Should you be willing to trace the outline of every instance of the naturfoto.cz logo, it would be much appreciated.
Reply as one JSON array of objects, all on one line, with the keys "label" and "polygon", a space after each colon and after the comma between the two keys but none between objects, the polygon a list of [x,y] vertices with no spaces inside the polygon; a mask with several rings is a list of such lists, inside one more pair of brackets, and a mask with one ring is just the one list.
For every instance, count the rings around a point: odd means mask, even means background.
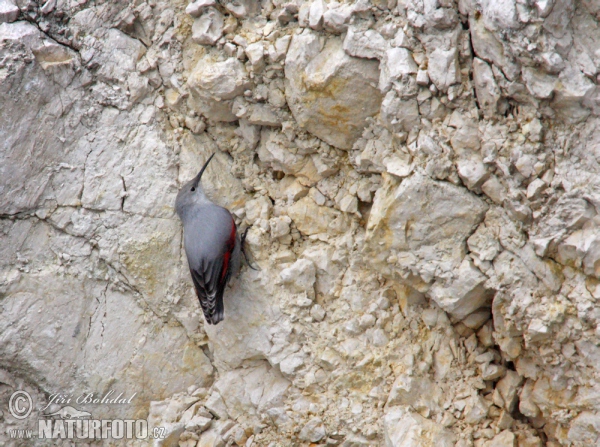
[{"label": "naturfoto.cz logo", "polygon": [[[91,412],[79,410],[73,406],[67,405],[54,412],[42,414],[43,419],[38,420],[37,434],[34,430],[13,429],[8,432],[10,438],[24,439],[28,438],[53,439],[130,439],[164,438],[166,434],[164,427],[156,427],[149,433],[147,420],[141,419],[136,420],[130,419],[93,419]],[[9,411],[15,419],[23,420],[31,414],[33,407],[33,400],[27,391],[20,390],[13,393],[9,400]],[[51,398],[51,401],[58,401],[61,399]],[[100,403],[100,399],[93,403]],[[48,405],[43,409],[47,409]]]}]

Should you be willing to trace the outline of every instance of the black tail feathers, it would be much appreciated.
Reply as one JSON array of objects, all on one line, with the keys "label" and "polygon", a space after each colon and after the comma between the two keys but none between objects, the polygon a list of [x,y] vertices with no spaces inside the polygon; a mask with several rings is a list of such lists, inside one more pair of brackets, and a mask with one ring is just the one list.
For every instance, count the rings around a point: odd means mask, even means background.
[{"label": "black tail feathers", "polygon": [[207,322],[212,325],[216,325],[224,319],[224,312],[223,295],[221,292],[216,298],[216,304],[211,316],[205,313],[205,317]]}]

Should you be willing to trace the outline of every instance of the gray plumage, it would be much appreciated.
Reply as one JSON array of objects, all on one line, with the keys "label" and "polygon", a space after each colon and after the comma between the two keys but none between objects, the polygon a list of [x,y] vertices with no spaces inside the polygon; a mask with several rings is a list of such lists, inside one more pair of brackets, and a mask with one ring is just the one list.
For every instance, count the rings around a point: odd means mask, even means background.
[{"label": "gray plumage", "polygon": [[206,196],[201,185],[201,177],[208,164],[214,155],[214,153],[206,162],[196,177],[184,185],[179,192],[176,201],[176,211],[183,224],[184,230],[184,246],[194,286],[207,322],[211,324],[217,324],[224,319],[223,293],[231,275],[236,275],[240,267],[241,244],[233,218],[228,210],[211,202]]}]

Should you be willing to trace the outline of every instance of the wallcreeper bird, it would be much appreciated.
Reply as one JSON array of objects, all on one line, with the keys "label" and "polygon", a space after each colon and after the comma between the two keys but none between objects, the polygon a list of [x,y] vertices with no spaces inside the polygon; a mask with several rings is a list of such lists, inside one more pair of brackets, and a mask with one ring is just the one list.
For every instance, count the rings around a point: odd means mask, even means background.
[{"label": "wallcreeper bird", "polygon": [[192,278],[206,321],[210,324],[218,324],[224,317],[223,295],[225,287],[232,275],[236,275],[240,267],[241,254],[246,233],[240,239],[237,233],[236,225],[230,212],[226,209],[211,202],[204,193],[201,184],[201,178],[207,166],[215,154],[213,153],[204,165],[196,177],[184,185],[177,195],[176,204],[176,211],[183,224],[184,230],[184,246]]}]

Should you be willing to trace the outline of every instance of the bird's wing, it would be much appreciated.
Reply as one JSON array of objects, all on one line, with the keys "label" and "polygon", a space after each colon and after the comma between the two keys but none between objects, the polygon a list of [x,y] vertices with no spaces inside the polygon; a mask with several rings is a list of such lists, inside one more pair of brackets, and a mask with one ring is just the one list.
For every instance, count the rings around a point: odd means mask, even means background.
[{"label": "bird's wing", "polygon": [[221,263],[215,261],[208,263],[201,269],[194,269],[190,267],[191,275],[200,304],[206,319],[209,324],[215,324],[220,321],[218,313],[218,309],[219,295],[221,295],[222,302],[222,292],[219,294],[219,287],[217,279],[219,277],[221,269]]},{"label": "bird's wing", "polygon": [[227,283],[231,274],[231,261],[232,255],[236,246],[236,226],[232,219],[232,229],[228,240],[221,255],[208,259],[204,259],[198,267],[193,269],[190,264],[190,270],[194,285],[204,314],[206,319],[209,324],[216,324],[223,320],[224,315],[223,294]]}]

